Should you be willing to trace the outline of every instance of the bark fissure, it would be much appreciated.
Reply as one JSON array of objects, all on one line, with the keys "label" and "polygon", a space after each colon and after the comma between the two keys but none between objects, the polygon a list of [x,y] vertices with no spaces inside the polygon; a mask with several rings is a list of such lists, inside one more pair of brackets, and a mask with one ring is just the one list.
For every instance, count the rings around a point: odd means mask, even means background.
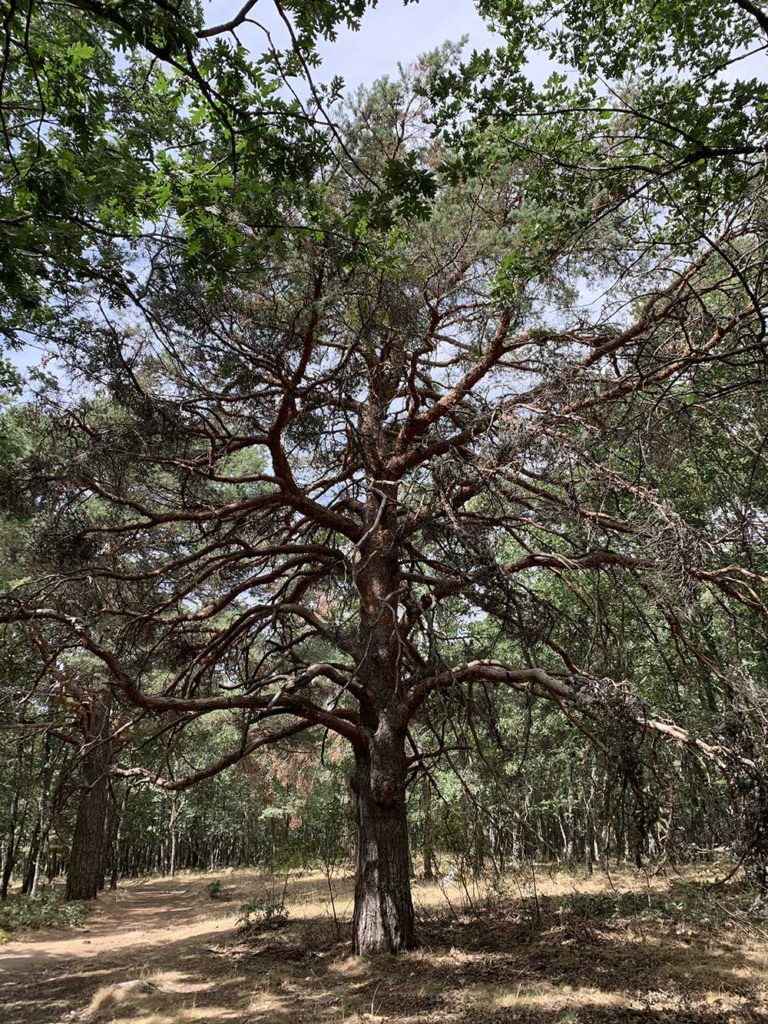
[{"label": "bark fissure", "polygon": [[111,694],[108,689],[93,696],[87,716],[85,740],[82,761],[82,784],[67,875],[66,900],[94,900],[103,886],[108,850],[109,771],[111,759],[110,725],[109,714]]},{"label": "bark fissure", "polygon": [[356,752],[356,773],[354,781],[357,810],[357,854],[353,940],[354,952],[361,954],[394,953],[413,948],[415,941],[413,908],[410,887],[410,873],[406,805],[406,776],[405,731],[384,718],[366,747]]}]

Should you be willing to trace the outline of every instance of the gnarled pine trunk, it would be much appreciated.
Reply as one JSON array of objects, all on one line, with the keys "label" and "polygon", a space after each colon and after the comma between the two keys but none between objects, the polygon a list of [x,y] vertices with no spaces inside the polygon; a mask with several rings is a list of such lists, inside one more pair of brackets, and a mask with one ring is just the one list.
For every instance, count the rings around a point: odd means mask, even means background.
[{"label": "gnarled pine trunk", "polygon": [[359,954],[397,953],[415,947],[414,916],[410,887],[405,784],[406,768],[404,731],[383,715],[379,724],[372,736],[368,749],[356,751],[356,773],[354,781],[357,810],[357,855],[353,936],[353,950]]},{"label": "gnarled pine trunk", "polygon": [[[367,519],[370,525],[361,548],[356,582],[360,598],[360,646],[364,653],[358,675],[362,690],[359,719],[366,739],[355,747],[356,764],[357,860],[353,930],[353,950],[359,954],[397,953],[413,948],[415,943],[406,811],[406,734],[402,703],[401,656],[397,603],[399,568],[396,539],[397,485],[379,480],[369,489]],[[366,432],[370,431],[371,461],[375,461],[381,440],[375,428],[378,395],[374,395],[368,410]]]},{"label": "gnarled pine trunk", "polygon": [[105,691],[93,696],[87,712],[87,723],[85,733],[85,747],[82,759],[82,783],[68,868],[66,886],[66,900],[86,900],[95,899],[103,885],[108,841],[107,822],[109,799],[108,778],[107,774],[111,759],[111,745],[109,739],[109,694]]}]

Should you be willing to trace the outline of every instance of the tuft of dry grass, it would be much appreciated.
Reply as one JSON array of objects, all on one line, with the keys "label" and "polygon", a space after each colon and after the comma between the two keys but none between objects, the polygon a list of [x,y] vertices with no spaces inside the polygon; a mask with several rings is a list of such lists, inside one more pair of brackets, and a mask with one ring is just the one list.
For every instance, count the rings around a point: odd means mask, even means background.
[{"label": "tuft of dry grass", "polygon": [[108,1017],[114,1017],[114,1012],[117,1008],[133,1010],[149,1001],[157,998],[161,991],[156,984],[146,979],[137,979],[100,986],[96,991],[81,1016],[82,1021],[94,1021]]}]

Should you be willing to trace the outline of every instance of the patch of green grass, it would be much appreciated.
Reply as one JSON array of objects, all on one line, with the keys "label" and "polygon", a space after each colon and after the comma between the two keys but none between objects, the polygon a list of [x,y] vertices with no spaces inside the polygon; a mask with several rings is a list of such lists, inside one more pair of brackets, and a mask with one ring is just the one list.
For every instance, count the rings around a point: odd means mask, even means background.
[{"label": "patch of green grass", "polygon": [[84,922],[91,909],[86,902],[73,901],[65,902],[56,892],[48,891],[34,897],[15,895],[0,903],[0,942],[7,938],[8,933],[44,927],[66,928],[79,925]]},{"label": "patch of green grass", "polygon": [[705,926],[742,918],[746,923],[749,906],[754,899],[754,892],[744,883],[734,883],[723,889],[697,881],[673,880],[666,891],[640,890],[625,892],[575,893],[564,898],[543,898],[542,902],[548,904],[547,909],[563,918],[598,921],[639,918]]}]

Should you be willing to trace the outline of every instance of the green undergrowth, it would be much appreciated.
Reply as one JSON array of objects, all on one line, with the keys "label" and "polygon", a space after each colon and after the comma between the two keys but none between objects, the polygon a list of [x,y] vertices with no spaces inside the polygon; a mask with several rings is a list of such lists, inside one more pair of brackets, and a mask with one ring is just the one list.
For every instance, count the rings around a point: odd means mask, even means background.
[{"label": "green undergrowth", "polygon": [[[597,875],[587,881],[589,888],[582,890],[583,879],[565,872],[553,873],[542,871],[535,875],[522,870],[495,880],[484,895],[476,896],[469,887],[465,887],[466,899],[453,900],[446,916],[464,920],[495,913],[510,923],[536,930],[586,925],[610,930],[613,925],[654,924],[698,931],[709,929],[768,935],[768,897],[741,872],[733,879],[732,864],[710,871],[707,878],[668,874],[664,877],[638,872],[618,872],[613,876],[606,875],[602,884]],[[434,911],[425,915],[433,918]]]},{"label": "green undergrowth", "polygon": [[240,916],[237,923],[239,929],[243,932],[254,932],[265,929],[274,929],[282,927],[288,922],[289,912],[285,905],[285,896],[279,897],[270,896],[256,899],[240,906]]},{"label": "green undergrowth", "polygon": [[588,926],[611,929],[612,925],[631,926],[657,925],[700,932],[707,929],[728,932],[761,933],[765,930],[766,906],[753,886],[742,880],[719,886],[709,882],[684,880],[672,880],[666,888],[638,887],[628,891],[618,888],[614,891],[561,893],[556,895],[526,893],[522,898],[508,894],[507,900],[497,898],[495,902],[508,916],[535,929]]},{"label": "green undergrowth", "polygon": [[755,903],[756,893],[747,883],[739,882],[723,887],[700,881],[674,880],[665,891],[643,890],[590,893],[576,893],[562,897],[542,897],[541,901],[548,913],[567,918],[578,918],[598,921],[639,918],[653,920],[685,922],[698,927],[748,918]]},{"label": "green undergrowth", "polygon": [[0,942],[7,941],[11,933],[47,927],[62,928],[78,926],[84,922],[91,910],[86,902],[75,901],[65,902],[57,892],[46,891],[34,897],[17,895],[10,896],[0,904]]}]

